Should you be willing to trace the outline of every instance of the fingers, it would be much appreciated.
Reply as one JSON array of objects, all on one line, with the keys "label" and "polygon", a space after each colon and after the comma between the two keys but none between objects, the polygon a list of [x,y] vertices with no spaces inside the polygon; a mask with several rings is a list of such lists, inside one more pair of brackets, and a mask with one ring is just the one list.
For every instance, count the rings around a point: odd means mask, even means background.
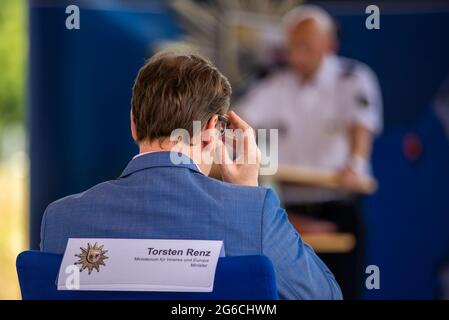
[{"label": "fingers", "polygon": [[233,156],[229,156],[226,152],[222,158],[237,165],[248,164],[256,164],[260,162],[260,151],[257,146],[254,129],[247,123],[233,111],[232,111],[227,114],[230,130],[225,136],[225,148],[229,148],[232,152]]},{"label": "fingers", "polygon": [[228,150],[228,146],[227,146],[223,143],[222,145],[221,143],[220,151],[221,161],[219,164],[220,170],[223,180],[224,181],[231,182],[236,180],[237,178],[234,176],[236,175],[235,170],[236,168],[233,160],[232,160]]},{"label": "fingers", "polygon": [[220,165],[222,166],[232,164],[233,162],[233,161],[229,153],[229,149],[228,151],[229,146],[224,143],[221,143],[220,151],[221,157],[221,161]]},{"label": "fingers", "polygon": [[251,128],[246,122],[237,115],[234,111],[230,111],[228,114],[228,119],[232,128],[235,129],[241,129],[244,131]]},{"label": "fingers", "polygon": [[245,153],[246,153],[250,150],[247,150],[253,146],[251,145],[255,145],[255,139],[254,132],[249,124],[247,123],[233,111],[232,111],[228,113],[228,118],[231,125],[232,129],[240,129],[244,134],[240,137],[244,143]]},{"label": "fingers", "polygon": [[250,186],[258,186],[259,162],[259,152],[255,139],[254,132],[250,126],[234,112],[228,112],[229,129],[232,129],[225,136],[225,138],[221,145],[221,170],[224,181],[236,184]]}]

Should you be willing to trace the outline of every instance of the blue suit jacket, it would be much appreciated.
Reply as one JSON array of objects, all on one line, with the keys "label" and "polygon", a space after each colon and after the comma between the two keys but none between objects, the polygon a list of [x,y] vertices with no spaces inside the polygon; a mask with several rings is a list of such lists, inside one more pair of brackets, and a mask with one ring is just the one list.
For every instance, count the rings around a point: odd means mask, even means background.
[{"label": "blue suit jacket", "polygon": [[143,155],[132,160],[118,179],[101,183],[82,193],[66,197],[49,205],[44,214],[41,229],[41,251],[63,254],[68,238],[131,238],[224,240],[226,256],[263,254],[271,259],[275,268],[279,293],[280,297],[286,299],[334,299],[341,298],[341,291],[332,274],[309,246],[303,242],[288,220],[285,210],[280,208],[278,199],[272,190],[259,187],[239,186],[222,182],[205,176],[189,158],[185,157],[182,164],[172,164],[169,152],[157,152]]}]

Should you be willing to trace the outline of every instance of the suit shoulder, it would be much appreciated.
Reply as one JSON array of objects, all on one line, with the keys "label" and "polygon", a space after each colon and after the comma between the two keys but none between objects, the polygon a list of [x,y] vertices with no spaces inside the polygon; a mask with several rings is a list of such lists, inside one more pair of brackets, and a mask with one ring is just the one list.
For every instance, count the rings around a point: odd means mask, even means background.
[{"label": "suit shoulder", "polygon": [[221,181],[216,179],[205,176],[203,176],[204,180],[203,179],[204,183],[208,185],[208,190],[211,192],[216,192],[225,195],[229,198],[239,199],[239,201],[243,201],[247,200],[256,203],[263,203],[265,199],[268,189],[262,187],[246,186],[238,185],[226,182]]},{"label": "suit shoulder", "polygon": [[100,183],[82,192],[66,196],[54,201],[47,206],[46,213],[58,212],[58,209],[65,208],[75,204],[80,203],[84,200],[90,195],[99,191],[107,188],[113,181],[108,181]]}]

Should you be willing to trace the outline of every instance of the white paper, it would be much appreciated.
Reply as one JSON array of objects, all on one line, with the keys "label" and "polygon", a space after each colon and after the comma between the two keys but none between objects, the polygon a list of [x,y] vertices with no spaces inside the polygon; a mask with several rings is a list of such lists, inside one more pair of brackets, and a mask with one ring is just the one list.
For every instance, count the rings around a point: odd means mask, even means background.
[{"label": "white paper", "polygon": [[224,256],[224,248],[223,241],[194,240],[129,239],[91,239],[70,238],[68,242],[61,265],[58,278],[58,290],[87,290],[110,291],[164,291],[187,292],[212,292],[218,258]]}]

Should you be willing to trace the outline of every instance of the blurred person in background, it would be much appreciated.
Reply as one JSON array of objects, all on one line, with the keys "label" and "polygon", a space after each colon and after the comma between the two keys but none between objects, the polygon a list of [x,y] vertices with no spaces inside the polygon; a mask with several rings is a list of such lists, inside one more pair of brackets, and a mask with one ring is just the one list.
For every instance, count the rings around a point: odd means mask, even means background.
[{"label": "blurred person in background", "polygon": [[335,275],[341,285],[344,297],[348,299],[357,299],[363,283],[361,279],[363,252],[363,228],[356,195],[352,194],[347,190],[358,184],[362,176],[370,174],[370,159],[373,137],[382,130],[382,109],[381,94],[376,76],[368,66],[360,62],[336,56],[337,41],[335,24],[329,14],[321,8],[310,5],[303,5],[287,13],[283,19],[283,31],[285,35],[285,49],[287,68],[274,73],[252,87],[240,102],[238,107],[241,114],[255,128],[279,129],[279,165],[295,165],[328,170],[338,170],[340,174],[342,189],[334,190],[317,187],[295,186],[281,186],[282,196],[289,214],[302,217],[303,221],[331,222],[339,232],[348,232],[354,234],[356,241],[356,247],[347,254],[322,256]]}]

